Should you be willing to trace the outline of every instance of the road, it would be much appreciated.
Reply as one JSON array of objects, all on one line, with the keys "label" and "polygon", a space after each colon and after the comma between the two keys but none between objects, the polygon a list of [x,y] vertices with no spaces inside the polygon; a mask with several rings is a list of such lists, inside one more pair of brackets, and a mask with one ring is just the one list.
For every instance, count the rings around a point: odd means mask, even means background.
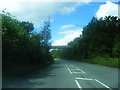
[{"label": "road", "polygon": [[103,66],[98,65],[94,64],[83,63],[79,62],[71,61],[56,59],[54,64],[51,65],[43,70],[40,71],[30,75],[30,76],[22,78],[18,78],[14,81],[12,81],[8,83],[3,83],[3,88],[79,88],[76,90],[84,90],[84,88],[91,88],[93,90],[99,88],[105,88],[105,90],[115,90],[113,89],[118,88],[118,72],[120,72],[119,70],[114,68]]}]

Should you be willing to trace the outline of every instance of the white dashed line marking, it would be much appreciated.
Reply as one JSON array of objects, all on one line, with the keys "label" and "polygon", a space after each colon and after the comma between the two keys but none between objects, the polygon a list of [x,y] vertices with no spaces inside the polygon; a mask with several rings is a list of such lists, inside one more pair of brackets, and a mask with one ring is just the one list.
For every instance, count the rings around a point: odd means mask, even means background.
[{"label": "white dashed line marking", "polygon": [[94,79],[86,78],[80,78],[76,77],[76,79],[87,80],[92,80]]},{"label": "white dashed line marking", "polygon": [[78,70],[85,74],[86,73],[82,70],[78,68],[76,69]]},{"label": "white dashed line marking", "polygon": [[78,72],[71,72],[74,73],[78,73],[82,74],[84,73]]},{"label": "white dashed line marking", "polygon": [[64,65],[67,67],[67,64]]},{"label": "white dashed line marking", "polygon": [[79,89],[80,87],[80,90],[82,90],[82,88],[76,79],[75,81],[77,85]]},{"label": "white dashed line marking", "polygon": [[[82,88],[77,80],[95,80],[97,82],[110,90],[112,90],[110,87],[104,84],[98,80],[96,79],[86,78],[82,78],[76,77],[76,80],[75,81],[79,89],[80,87],[80,90],[82,90]],[[78,68],[74,69],[67,68],[70,73],[70,74],[75,73],[85,74],[86,73],[82,70]],[[79,70],[81,72],[71,72],[71,70]],[[67,67],[69,66],[66,64],[64,65]],[[74,67],[74,65],[70,65],[70,66]],[[52,73],[51,75],[53,75]]]},{"label": "white dashed line marking", "polygon": [[75,69],[69,69],[72,70],[77,70]]},{"label": "white dashed line marking", "polygon": [[71,75],[72,73],[69,68],[67,68],[70,73]]},{"label": "white dashed line marking", "polygon": [[113,90],[111,88],[99,81],[99,80],[96,79],[94,80],[104,86],[110,90]]}]

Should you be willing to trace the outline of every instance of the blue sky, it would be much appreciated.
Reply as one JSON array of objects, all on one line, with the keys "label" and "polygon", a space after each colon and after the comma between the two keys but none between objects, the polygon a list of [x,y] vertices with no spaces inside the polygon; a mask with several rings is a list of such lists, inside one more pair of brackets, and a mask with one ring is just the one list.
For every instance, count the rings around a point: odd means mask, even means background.
[{"label": "blue sky", "polygon": [[103,2],[91,2],[91,3],[76,7],[75,11],[71,13],[68,15],[62,15],[57,13],[52,16],[54,20],[55,21],[51,22],[52,36],[53,40],[56,40],[61,38],[65,35],[58,35],[57,33],[61,31],[64,31],[59,28],[63,25],[69,25],[73,24],[82,25],[77,27],[71,28],[72,29],[79,28],[84,26],[88,24],[88,23],[92,18],[92,17],[96,15],[97,10],[98,10],[100,5],[105,3],[106,2],[101,3]]},{"label": "blue sky", "polygon": [[[51,29],[52,41],[52,45],[67,45],[67,43],[75,39],[75,38],[80,36],[82,30],[83,30],[82,28],[88,24],[92,18],[92,17],[96,17],[99,19],[100,17],[104,17],[110,15],[114,16],[118,16],[118,7],[117,2],[115,3],[111,2],[115,0],[104,0],[104,2],[96,2],[97,1],[92,2],[93,0],[71,0],[71,2],[62,2],[66,0],[61,0],[56,2],[56,0],[47,0],[48,2],[44,2],[45,0],[41,2],[40,0],[28,0],[30,1],[24,0],[25,1],[19,0],[0,0],[0,10],[6,9],[18,19],[21,21],[28,21],[33,22],[35,27],[35,31],[39,32],[40,31],[40,27],[43,21],[50,16],[51,16]],[[75,1],[77,2],[72,2]]]},{"label": "blue sky", "polygon": [[[66,39],[68,41],[74,40],[73,38],[77,37],[79,36],[75,34],[82,31],[83,30],[78,31],[76,30],[81,28],[82,28],[88,24],[92,18],[93,17],[97,17],[96,13],[97,13],[100,8],[101,5],[105,5],[107,3],[105,2],[91,2],[88,4],[81,5],[75,8],[74,12],[69,13],[71,14],[66,15],[62,15],[57,13],[53,15],[53,17],[54,21],[51,24],[52,33],[53,45],[66,45],[67,43],[66,44],[64,39]],[[74,32],[77,31],[76,32],[73,36],[75,37],[68,39],[70,38],[65,38],[65,36],[66,36],[72,33],[72,32],[61,34],[58,33],[61,32],[72,31],[70,30],[74,30]],[[66,25],[74,25],[76,24],[81,26],[72,27],[65,29],[61,29],[61,26]],[[106,15],[112,15],[112,13],[108,14]],[[70,36],[72,36],[71,34]],[[74,36],[75,35],[77,36]]]}]

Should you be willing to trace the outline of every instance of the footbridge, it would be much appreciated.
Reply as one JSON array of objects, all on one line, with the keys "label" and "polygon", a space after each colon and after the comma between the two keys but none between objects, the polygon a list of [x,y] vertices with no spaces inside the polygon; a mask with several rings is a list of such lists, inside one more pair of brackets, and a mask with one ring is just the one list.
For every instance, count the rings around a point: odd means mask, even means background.
[{"label": "footbridge", "polygon": [[62,45],[60,46],[51,46],[51,49],[60,49],[71,48],[73,46],[67,45]]}]

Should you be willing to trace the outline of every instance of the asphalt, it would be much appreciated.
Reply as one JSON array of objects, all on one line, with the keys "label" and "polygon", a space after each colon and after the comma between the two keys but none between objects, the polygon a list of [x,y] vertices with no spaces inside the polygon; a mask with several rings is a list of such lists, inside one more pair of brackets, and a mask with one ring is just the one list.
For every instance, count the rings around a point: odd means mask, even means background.
[{"label": "asphalt", "polygon": [[3,84],[3,88],[68,88],[70,89],[75,88],[79,90],[83,90],[87,88],[91,88],[93,90],[99,89],[112,90],[117,90],[120,85],[118,78],[120,70],[115,68],[108,67],[94,64],[83,63],[74,61],[70,61],[66,60],[55,59],[55,63],[46,68],[27,77],[16,78],[12,78],[14,79],[10,81],[12,82],[4,82]]}]

